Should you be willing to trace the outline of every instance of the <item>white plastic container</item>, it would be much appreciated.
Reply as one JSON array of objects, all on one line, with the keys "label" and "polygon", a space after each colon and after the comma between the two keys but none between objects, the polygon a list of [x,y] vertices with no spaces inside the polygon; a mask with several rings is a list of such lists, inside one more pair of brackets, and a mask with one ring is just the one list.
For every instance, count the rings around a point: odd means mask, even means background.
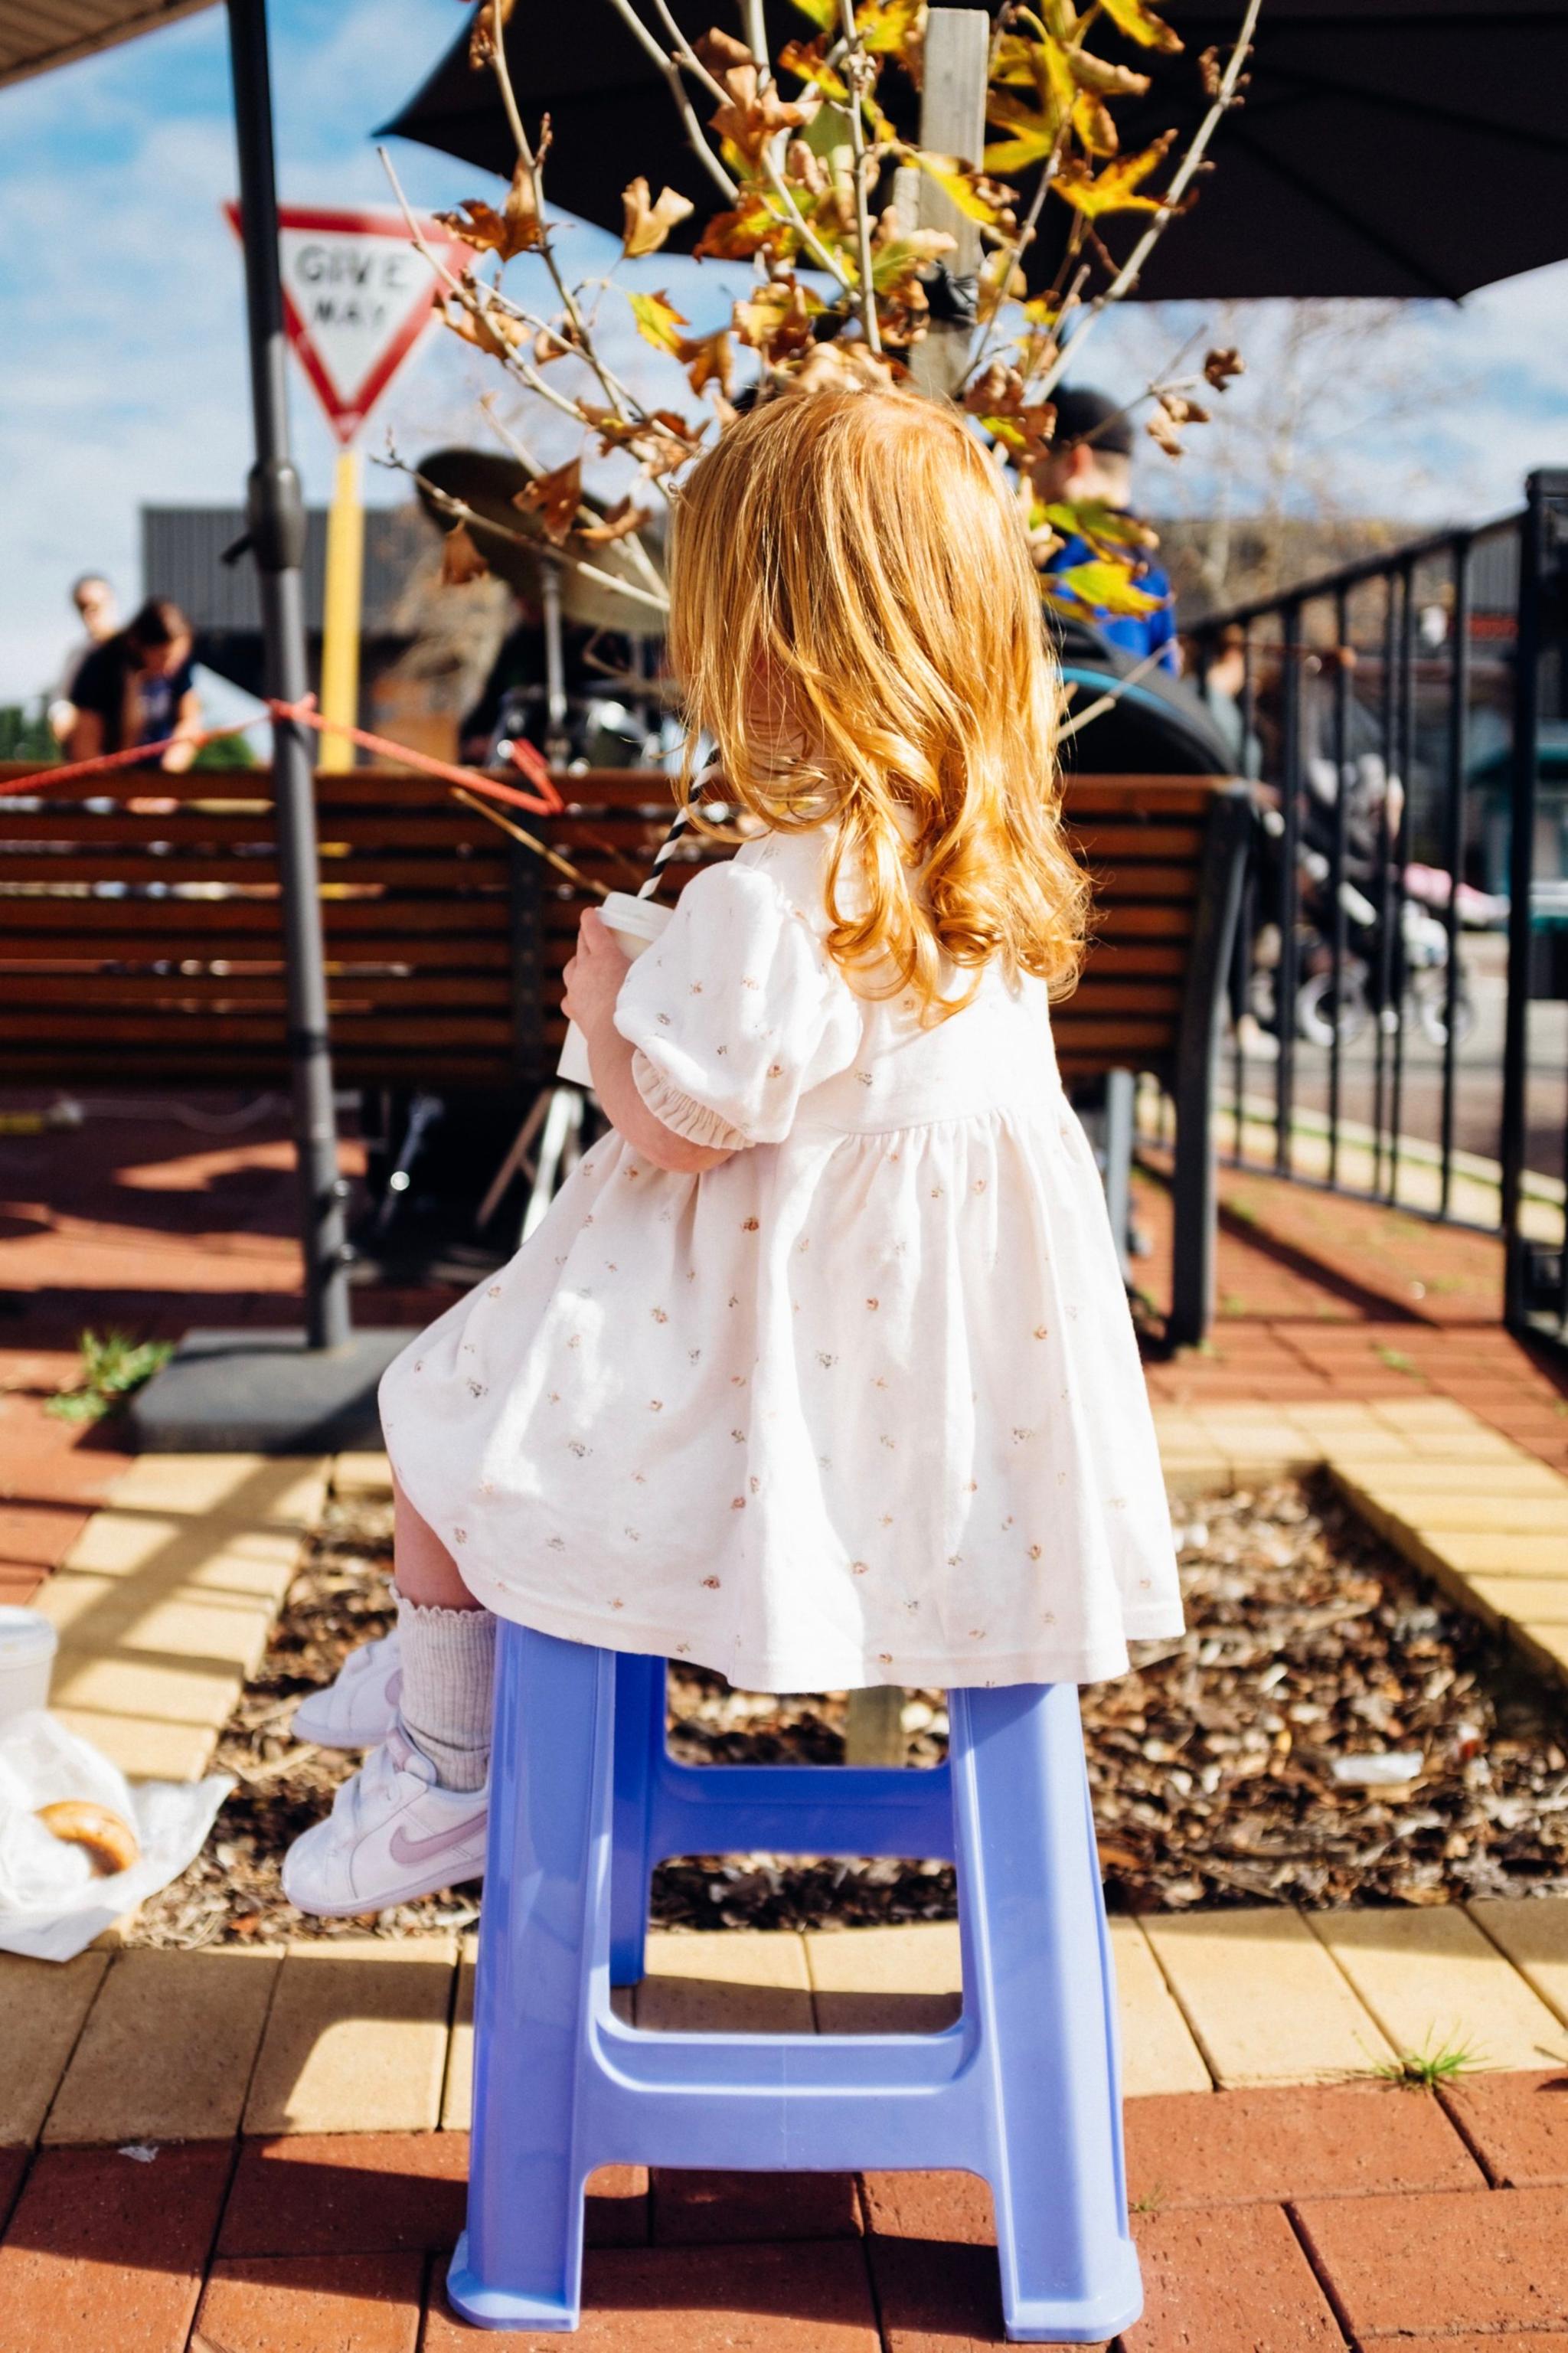
[{"label": "white plastic container", "polygon": [[30,1710],[47,1708],[53,1662],[58,1645],[58,1633],[52,1623],[35,1609],[13,1605],[0,1605],[0,1723]]},{"label": "white plastic container", "polygon": [[[597,910],[628,959],[635,962],[661,934],[674,911],[670,905],[621,892],[611,892]],[[570,1025],[557,1067],[557,1076],[573,1083],[588,1088],[592,1082],[585,1039],[574,1021]]]}]

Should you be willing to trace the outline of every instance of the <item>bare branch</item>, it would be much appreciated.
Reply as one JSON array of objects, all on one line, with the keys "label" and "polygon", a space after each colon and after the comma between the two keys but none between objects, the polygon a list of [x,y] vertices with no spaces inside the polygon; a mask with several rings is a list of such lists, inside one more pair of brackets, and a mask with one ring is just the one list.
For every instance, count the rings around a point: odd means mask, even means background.
[{"label": "bare branch", "polygon": [[1215,130],[1236,100],[1263,0],[1250,0],[1213,100],[1166,191],[1162,206],[1110,284],[1089,305],[1081,326],[1041,381],[1040,392],[1047,395],[1057,385],[1070,358],[1076,363],[1081,343],[1103,311],[1131,290],[1163,232],[1179,209],[1182,199],[1202,163]]},{"label": "bare branch", "polygon": [[[730,203],[733,204],[739,194],[737,186],[710,146],[689,98],[675,60],[656,42],[628,0],[609,0],[613,7],[658,68],[677,108],[693,151]],[[659,9],[675,39],[680,58],[723,100],[726,95],[696,58],[666,8]]]},{"label": "bare branch", "polygon": [[841,69],[849,90],[850,104],[847,110],[850,129],[858,267],[858,304],[868,350],[879,353],[881,347],[874,286],[868,164],[862,100],[872,66],[855,22],[854,0],[838,0],[844,47]]},{"label": "bare branch", "polygon": [[536,537],[492,520],[439,486],[392,450],[374,458],[372,462],[405,474],[440,512],[468,527],[522,548],[538,560],[552,560],[629,600],[668,615],[668,596],[647,591],[562,548],[542,548]]}]

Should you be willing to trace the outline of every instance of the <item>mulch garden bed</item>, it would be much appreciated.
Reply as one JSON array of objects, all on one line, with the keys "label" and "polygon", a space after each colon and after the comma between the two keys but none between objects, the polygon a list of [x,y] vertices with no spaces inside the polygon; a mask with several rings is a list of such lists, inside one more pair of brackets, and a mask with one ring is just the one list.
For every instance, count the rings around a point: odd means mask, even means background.
[{"label": "mulch garden bed", "polygon": [[[1107,1897],[1113,1908],[1149,1910],[1262,1902],[1442,1904],[1473,1895],[1568,1890],[1568,1770],[1562,1698],[1368,1531],[1325,1482],[1283,1483],[1178,1506],[1177,1518],[1189,1630],[1179,1641],[1140,1646],[1133,1673],[1082,1694]],[[472,1923],[477,1887],[348,1922],[305,1921],[281,1899],[277,1865],[289,1841],[325,1811],[355,1758],[293,1743],[289,1722],[303,1693],[331,1679],[348,1649],[390,1626],[391,1508],[335,1502],[289,1596],[267,1656],[224,1734],[216,1764],[238,1778],[203,1855],[138,1917],[134,1941],[179,1946],[373,1932],[393,1937]],[[814,1927],[928,1920],[953,1914],[952,1871],[935,1862],[751,1857],[676,1859],[655,1874],[653,1916],[667,1927]],[[763,1696],[732,1690],[716,1674],[671,1671],[669,1734],[674,1753],[689,1762],[841,1762],[845,1695]],[[934,1765],[946,1750],[944,1694],[909,1694],[904,1715],[911,1764]],[[1334,1760],[1419,1751],[1413,1780],[1365,1788],[1335,1778]]]}]

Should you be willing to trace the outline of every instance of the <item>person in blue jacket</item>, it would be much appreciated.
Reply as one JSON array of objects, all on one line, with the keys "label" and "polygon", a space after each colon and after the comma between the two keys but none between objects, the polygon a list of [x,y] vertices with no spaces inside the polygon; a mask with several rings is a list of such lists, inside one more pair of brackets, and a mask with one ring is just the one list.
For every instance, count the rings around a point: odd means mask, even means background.
[{"label": "person in blue jacket", "polygon": [[[1054,395],[1057,416],[1053,445],[1029,468],[1034,489],[1046,504],[1099,502],[1120,512],[1131,512],[1133,428],[1127,413],[1099,390],[1066,387]],[[1179,673],[1181,663],[1170,582],[1163,567],[1148,555],[1141,556],[1135,584],[1147,595],[1164,600],[1155,611],[1135,617],[1089,607],[1087,617],[1109,641],[1137,660],[1152,655],[1173,674]],[[1053,553],[1045,568],[1047,573],[1060,573],[1096,560],[1096,551],[1076,533]]]}]

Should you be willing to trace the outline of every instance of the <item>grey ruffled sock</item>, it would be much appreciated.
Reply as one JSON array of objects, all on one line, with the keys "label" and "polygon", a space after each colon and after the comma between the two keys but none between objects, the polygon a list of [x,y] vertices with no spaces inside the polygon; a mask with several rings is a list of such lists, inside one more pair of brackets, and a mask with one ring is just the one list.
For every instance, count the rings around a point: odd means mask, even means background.
[{"label": "grey ruffled sock", "polygon": [[441,1786],[455,1792],[478,1790],[487,1780],[491,1734],[496,1620],[488,1609],[425,1607],[399,1595],[398,1612],[403,1681],[398,1718],[410,1739],[432,1764]]}]

